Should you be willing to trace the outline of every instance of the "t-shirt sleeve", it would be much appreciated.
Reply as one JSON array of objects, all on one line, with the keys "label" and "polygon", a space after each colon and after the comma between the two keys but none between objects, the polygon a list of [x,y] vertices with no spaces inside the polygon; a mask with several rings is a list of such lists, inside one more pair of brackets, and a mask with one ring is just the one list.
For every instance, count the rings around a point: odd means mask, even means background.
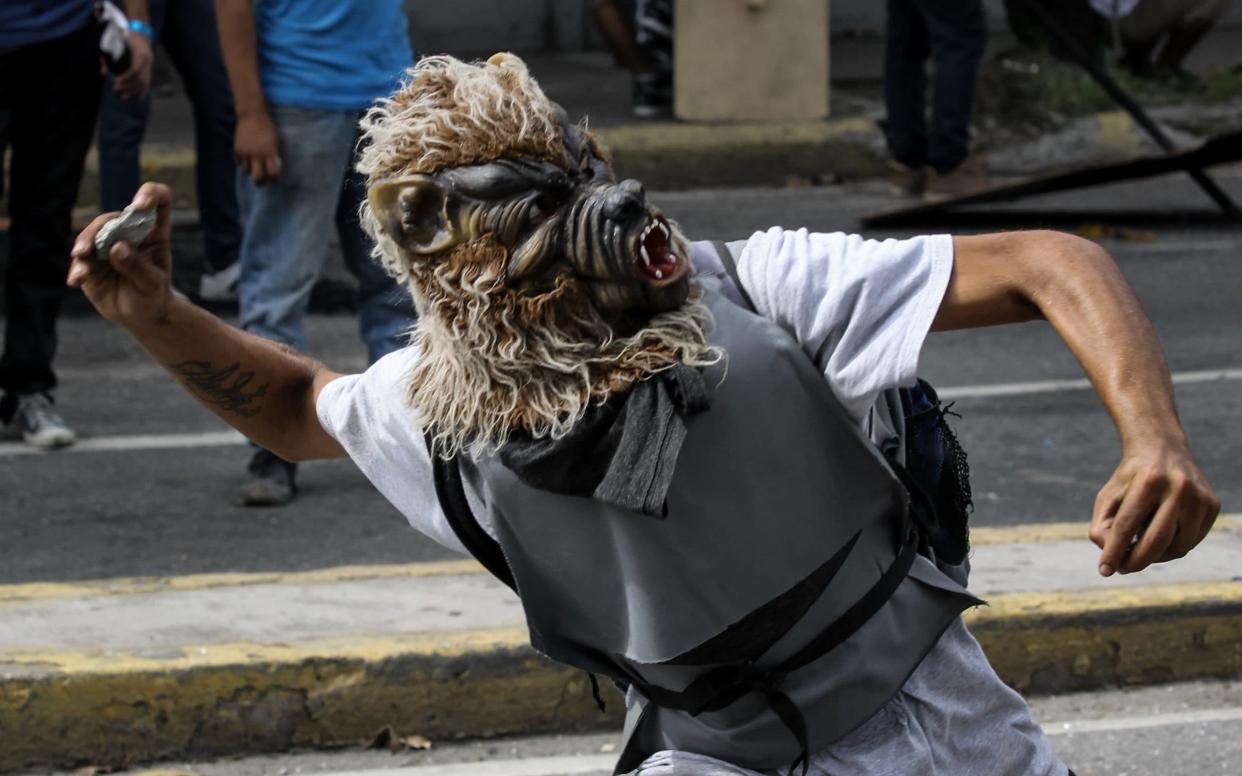
[{"label": "t-shirt sleeve", "polygon": [[953,247],[950,235],[925,236],[902,240],[867,240],[857,235],[812,233],[804,229],[793,231],[776,227],[750,237],[738,261],[738,275],[759,311],[793,335],[822,372],[851,415],[861,421],[882,391],[911,384],[915,378],[922,346],[947,289],[953,265]]},{"label": "t-shirt sleeve", "polygon": [[345,450],[366,477],[405,517],[411,526],[448,548],[465,554],[465,549],[448,524],[436,495],[429,455],[413,411],[407,403],[405,389],[409,372],[418,357],[415,347],[408,347],[381,358],[364,373],[337,378],[322,389],[317,401],[317,412],[321,425]]}]

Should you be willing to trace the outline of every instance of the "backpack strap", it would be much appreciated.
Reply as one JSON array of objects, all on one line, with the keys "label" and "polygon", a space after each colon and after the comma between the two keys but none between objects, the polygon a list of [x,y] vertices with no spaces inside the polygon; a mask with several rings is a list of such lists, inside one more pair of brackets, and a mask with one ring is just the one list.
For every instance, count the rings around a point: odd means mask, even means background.
[{"label": "backpack strap", "polygon": [[844,613],[814,637],[800,650],[773,668],[761,669],[753,662],[727,664],[705,672],[680,691],[673,691],[643,682],[634,682],[635,688],[654,705],[686,712],[693,716],[722,709],[749,694],[758,694],[766,698],[774,712],[798,741],[800,754],[788,768],[791,775],[801,767],[802,775],[807,776],[811,752],[806,723],[799,708],[787,695],[783,686],[788,675],[831,652],[852,636],[886,604],[909,573],[924,538],[930,504],[916,497],[912,499],[907,519],[903,528],[904,539],[893,561],[871,588]]},{"label": "backpack strap", "polygon": [[[433,435],[427,431],[424,436],[432,468],[434,485],[439,503],[453,532],[472,556],[481,563],[487,571],[513,591],[517,592],[513,574],[498,542],[483,529],[472,510],[466,497],[458,459],[454,457],[446,460],[436,453]],[[598,680],[594,673],[587,671],[591,686],[592,696],[600,711],[606,711],[605,703],[600,692]],[[624,694],[628,686],[618,682],[619,689]]]},{"label": "backpack strap", "polygon": [[722,241],[711,241],[727,274],[747,309],[752,312],[757,312],[756,306],[740,280],[734,255],[726,243]]},{"label": "backpack strap", "polygon": [[498,542],[482,528],[467,500],[461,476],[459,463],[456,457],[446,460],[436,453],[432,433],[426,432],[425,440],[430,458],[437,498],[451,528],[470,554],[476,559],[494,576],[511,589],[516,590],[513,574]]}]

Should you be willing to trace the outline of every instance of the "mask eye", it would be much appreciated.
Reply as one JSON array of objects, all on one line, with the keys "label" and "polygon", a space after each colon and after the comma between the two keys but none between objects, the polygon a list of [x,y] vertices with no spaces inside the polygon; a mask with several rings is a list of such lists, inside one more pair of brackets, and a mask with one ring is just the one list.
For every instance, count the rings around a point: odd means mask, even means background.
[{"label": "mask eye", "polygon": [[533,201],[527,214],[527,218],[531,225],[537,225],[541,224],[553,216],[559,207],[559,203],[555,198],[548,194],[542,194]]}]

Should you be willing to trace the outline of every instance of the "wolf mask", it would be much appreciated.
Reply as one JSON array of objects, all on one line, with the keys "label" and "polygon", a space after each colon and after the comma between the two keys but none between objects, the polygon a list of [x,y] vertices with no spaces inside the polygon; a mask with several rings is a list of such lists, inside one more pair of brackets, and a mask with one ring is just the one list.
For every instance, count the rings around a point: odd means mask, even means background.
[{"label": "wolf mask", "polygon": [[[421,158],[392,177],[378,177],[398,171],[373,169],[368,200],[380,228],[409,257],[433,257],[489,235],[509,252],[504,278],[511,287],[534,290],[550,288],[552,277],[565,265],[584,283],[596,308],[605,315],[623,318],[676,309],[685,301],[688,290],[688,245],[672,224],[647,202],[642,185],[636,180],[615,181],[609,163],[592,134],[570,123],[563,109],[546,99],[517,57],[498,53],[480,68],[438,57],[416,66],[411,85],[390,102],[390,112],[405,99],[440,99],[437,133],[424,136]],[[481,80],[504,95],[498,103],[481,87]],[[451,93],[445,83],[431,83],[458,76]],[[458,144],[453,151],[439,148],[440,144]],[[385,150],[373,148],[372,162]]]},{"label": "wolf mask", "polygon": [[421,314],[413,338],[421,352],[410,379],[409,399],[445,454],[496,449],[519,430],[535,438],[564,436],[588,408],[677,363],[693,367],[715,362],[721,355],[705,341],[710,317],[691,278],[689,244],[676,225],[648,203],[640,182],[616,181],[598,141],[545,96],[518,57],[499,53],[484,63],[468,64],[447,56],[425,58],[409,71],[401,89],[367,113],[358,168],[370,181],[362,222],[376,240],[376,253],[391,273],[408,284]]}]

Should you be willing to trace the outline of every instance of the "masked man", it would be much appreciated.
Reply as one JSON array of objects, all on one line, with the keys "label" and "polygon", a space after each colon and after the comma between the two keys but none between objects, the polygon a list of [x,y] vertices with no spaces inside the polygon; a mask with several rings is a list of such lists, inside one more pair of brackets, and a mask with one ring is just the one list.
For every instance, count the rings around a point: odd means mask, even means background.
[{"label": "masked man", "polygon": [[521,594],[535,648],[556,659],[614,679],[628,688],[627,742],[617,770],[651,774],[770,772],[788,767],[816,773],[1066,774],[1021,699],[1000,682],[958,615],[977,601],[959,584],[963,576],[943,554],[934,503],[903,466],[901,421],[890,390],[911,385],[926,332],[1046,318],[1075,352],[1122,432],[1124,458],[1098,498],[1089,536],[1102,550],[1099,573],[1131,572],[1186,554],[1208,532],[1220,505],[1193,460],[1175,412],[1169,375],[1152,330],[1112,260],[1093,243],[1049,232],[877,242],[774,228],[720,253],[688,241],[631,180],[616,182],[597,142],[546,99],[519,59],[499,55],[477,66],[445,57],[421,60],[398,92],[363,119],[368,143],[358,166],[371,183],[364,217],[385,267],[409,287],[421,313],[411,346],[382,359],[362,375],[342,376],[288,349],[236,330],[168,293],[170,193],[156,184],[142,188],[135,204],[160,209],[157,230],[140,248],[119,244],[103,262],[89,256],[102,216],[79,237],[69,283],[82,287],[104,316],[125,326],[196,398],[257,442],[295,461],[349,455],[416,527],[449,547],[468,551]]}]

